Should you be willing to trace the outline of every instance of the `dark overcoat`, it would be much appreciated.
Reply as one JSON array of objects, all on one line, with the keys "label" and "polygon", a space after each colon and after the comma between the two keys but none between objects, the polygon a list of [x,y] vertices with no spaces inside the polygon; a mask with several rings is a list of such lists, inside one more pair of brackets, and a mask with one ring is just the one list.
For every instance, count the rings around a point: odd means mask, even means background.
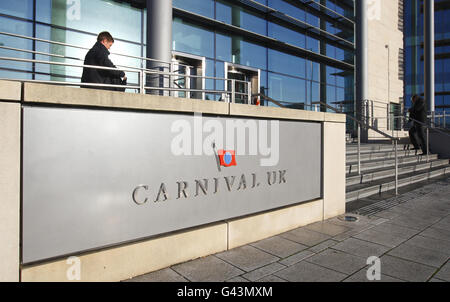
[{"label": "dark overcoat", "polygon": [[[88,68],[84,67],[81,82],[84,83],[91,83],[112,84],[116,84],[121,82],[120,78],[124,77],[125,73],[120,70],[105,70],[92,68]],[[84,65],[89,65],[102,66],[107,67],[116,68],[109,58],[110,53],[106,47],[99,42],[97,42],[87,53],[85,58]],[[102,87],[84,86],[87,88],[92,88],[110,90],[118,90],[120,89],[109,87]]]}]

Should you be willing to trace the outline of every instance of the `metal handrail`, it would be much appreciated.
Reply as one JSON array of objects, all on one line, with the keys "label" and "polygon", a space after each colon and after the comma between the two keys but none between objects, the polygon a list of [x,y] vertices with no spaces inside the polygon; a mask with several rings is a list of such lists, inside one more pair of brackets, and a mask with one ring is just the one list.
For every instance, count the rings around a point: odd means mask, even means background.
[{"label": "metal handrail", "polygon": [[[0,45],[0,49],[12,50],[13,51],[28,53],[45,56],[54,57],[64,59],[76,60],[77,61],[84,62],[84,60],[80,58],[67,56],[37,51],[23,49],[10,47]],[[140,70],[143,68],[120,65],[116,65],[116,67],[125,68],[129,68],[133,69]]]},{"label": "metal handrail", "polygon": [[139,73],[141,69],[119,69],[111,67],[100,66],[92,65],[83,65],[73,64],[58,62],[47,61],[31,59],[14,58],[10,57],[0,57],[0,60],[13,61],[32,63],[43,64],[55,65],[72,67],[89,68],[106,70],[123,71]]},{"label": "metal handrail", "polygon": [[[58,45],[75,48],[84,50],[88,50],[91,48],[88,48],[76,45],[60,42],[43,39],[32,37],[0,31],[0,35],[4,35],[26,39],[36,41],[43,42],[51,44]],[[174,62],[171,62],[160,60],[150,58],[135,56],[123,54],[115,53],[111,53],[109,54],[119,56],[137,59],[162,63],[169,64],[169,66]],[[192,68],[193,66],[188,65],[180,63],[177,63],[177,65],[188,67]]]},{"label": "metal handrail", "polygon": [[[228,94],[231,92],[227,90],[213,90],[203,89],[181,88],[159,87],[151,87],[143,85],[143,77],[149,74],[163,75],[184,78],[199,78],[226,81],[231,81],[233,87],[236,82],[245,83],[249,83],[244,81],[214,77],[190,75],[170,72],[162,72],[160,71],[142,68],[141,69],[135,68],[119,69],[111,67],[100,66],[94,65],[74,64],[30,59],[7,57],[0,57],[0,60],[23,62],[41,64],[45,64],[61,66],[65,66],[83,68],[87,68],[118,71],[118,70],[137,73],[140,74],[141,82],[141,86],[107,84],[93,83],[80,83],[56,81],[32,80],[20,79],[24,82],[33,82],[51,84],[58,84],[72,86],[81,86],[104,87],[136,89],[140,89],[142,94],[145,89],[168,91],[202,92],[204,93],[221,94]],[[233,92],[236,94],[243,95],[248,95],[248,93]],[[12,80],[6,78],[3,80]]]},{"label": "metal handrail", "polygon": [[[136,89],[140,89],[140,86],[127,85],[111,84],[91,83],[69,82],[57,81],[35,80],[20,79],[21,82],[46,84],[55,85],[75,86],[80,87],[86,86],[93,87],[117,88]],[[11,79],[7,78],[0,78],[0,80],[11,81]]]},{"label": "metal handrail", "polygon": [[[60,62],[47,61],[34,59],[28,59],[13,57],[0,57],[0,60],[39,64],[44,64],[69,67],[88,68],[118,71],[118,70],[135,73],[139,74],[139,78],[141,83],[139,86],[131,85],[104,84],[96,83],[80,83],[60,81],[36,80],[17,79],[26,82],[33,82],[51,84],[59,84],[71,86],[91,87],[107,87],[116,88],[137,89],[144,93],[145,89],[173,91],[198,92],[216,94],[223,94],[227,95],[231,92],[227,90],[216,90],[200,89],[182,88],[158,87],[146,87],[144,83],[146,75],[150,75],[155,74],[159,76],[167,77],[186,78],[198,78],[225,81],[231,81],[233,87],[237,83],[243,83],[249,85],[251,84],[245,81],[214,77],[186,74],[171,72],[166,72],[150,69],[117,65],[120,69],[112,67],[99,66],[95,65],[75,64]],[[46,56],[51,56],[55,57],[80,61],[84,61],[82,59],[60,55],[47,53],[4,46],[0,46],[0,48],[21,52],[30,53]],[[236,94],[245,95],[249,95],[249,93],[245,93],[233,92]],[[20,35],[10,34],[14,36],[25,37]],[[5,80],[14,80],[10,78],[5,78]],[[67,46],[67,43],[57,43],[59,44],[63,44]],[[233,97],[230,99],[234,100],[236,98]]]},{"label": "metal handrail", "polygon": [[314,102],[311,104],[319,104],[324,106],[327,108],[332,110],[336,112],[336,113],[345,114],[351,119],[359,124],[365,128],[367,128],[380,134],[387,138],[388,138],[392,140],[399,140],[399,138],[394,137],[379,130],[361,121],[356,118],[341,111],[336,108],[333,107],[328,104],[318,101],[320,102]]},{"label": "metal handrail", "polygon": [[[431,126],[427,124],[417,120],[413,118],[408,118],[412,121],[420,124],[428,129],[438,132],[446,136],[450,137],[450,134],[443,131],[441,131],[445,129],[443,128]],[[430,122],[434,124],[434,123],[430,121]]]},{"label": "metal handrail", "polygon": [[[398,153],[397,149],[399,138],[396,138],[377,129],[368,125],[354,117],[350,115],[346,114],[346,116],[350,118],[358,124],[358,146],[357,150],[358,164],[358,174],[361,175],[361,147],[360,149],[361,141],[361,125],[376,132],[391,140],[394,144],[395,160],[395,195],[398,195]],[[344,114],[346,113],[342,112],[326,103],[318,101],[320,102],[314,102],[322,105],[338,113]]]}]

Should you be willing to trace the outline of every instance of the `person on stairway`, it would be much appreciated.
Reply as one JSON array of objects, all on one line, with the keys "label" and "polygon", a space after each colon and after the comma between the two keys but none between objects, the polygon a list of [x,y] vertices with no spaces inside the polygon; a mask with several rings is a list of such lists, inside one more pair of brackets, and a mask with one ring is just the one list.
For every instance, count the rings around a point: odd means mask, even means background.
[{"label": "person on stairway", "polygon": [[421,149],[423,153],[420,155],[425,155],[428,153],[426,141],[424,137],[424,131],[425,125],[427,121],[427,110],[425,101],[418,95],[414,95],[411,99],[413,105],[409,110],[410,115],[410,119],[413,123],[413,126],[410,128],[409,133],[410,140],[414,147],[414,150],[418,150]]}]

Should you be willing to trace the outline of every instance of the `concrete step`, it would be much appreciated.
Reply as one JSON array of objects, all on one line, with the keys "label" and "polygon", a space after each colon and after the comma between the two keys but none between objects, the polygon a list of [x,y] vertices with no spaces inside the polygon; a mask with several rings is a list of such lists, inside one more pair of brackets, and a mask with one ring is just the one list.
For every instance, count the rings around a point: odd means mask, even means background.
[{"label": "concrete step", "polygon": [[[377,159],[384,159],[395,158],[395,151],[378,151],[374,152],[366,153],[361,153],[360,155],[361,161],[365,161]],[[421,154],[422,152],[423,151],[417,152],[417,150],[397,150],[397,154],[399,158],[414,155]],[[359,159],[358,158],[357,154],[354,154],[350,155],[346,155],[346,162],[355,162]]]},{"label": "concrete step", "polygon": [[[393,165],[392,167],[373,169],[363,172],[360,176],[356,173],[348,174],[346,180],[346,186],[352,186],[352,185],[368,183],[373,181],[388,177],[395,177],[395,168]],[[413,172],[421,171],[432,168],[441,167],[449,164],[449,160],[442,159],[444,160],[435,160],[428,162],[411,163],[399,165],[398,170],[398,174],[401,175]]]},{"label": "concrete step", "polygon": [[[395,167],[395,157],[393,158],[379,158],[371,160],[361,160],[361,171],[364,172],[370,170],[391,167]],[[420,156],[411,155],[407,156],[403,156],[398,158],[398,164],[401,165],[411,163],[417,163],[426,162],[426,156]],[[346,167],[346,171],[347,175],[352,173],[357,172],[358,166],[356,161],[348,162],[347,160]],[[430,161],[438,159],[438,155],[432,154],[428,156]]]},{"label": "concrete step", "polygon": [[[388,177],[365,184],[359,184],[355,185],[347,186],[346,191],[346,201],[349,202],[362,198],[370,196],[391,190],[395,188],[395,177]],[[446,166],[435,167],[428,169],[423,170],[423,171],[407,173],[403,175],[399,176],[398,182],[398,186],[400,187],[412,184],[444,175],[448,175],[450,172],[450,165],[444,165]]]}]

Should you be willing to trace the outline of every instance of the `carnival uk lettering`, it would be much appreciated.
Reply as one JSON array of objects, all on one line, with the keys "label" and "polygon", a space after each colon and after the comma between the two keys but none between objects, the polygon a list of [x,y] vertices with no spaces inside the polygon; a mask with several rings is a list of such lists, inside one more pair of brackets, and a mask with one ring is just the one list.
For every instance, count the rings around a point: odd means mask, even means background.
[{"label": "carnival uk lettering", "polygon": [[136,186],[132,193],[132,200],[139,206],[151,201],[156,202],[162,202],[174,199],[185,199],[208,195],[235,191],[254,190],[262,186],[273,186],[287,184],[287,170],[278,170],[276,171],[269,171],[262,175],[258,175],[255,173],[244,174],[236,176],[228,176],[199,179],[188,181],[184,180],[176,181],[173,192],[170,192],[166,183],[161,183],[155,186],[144,184]]}]

